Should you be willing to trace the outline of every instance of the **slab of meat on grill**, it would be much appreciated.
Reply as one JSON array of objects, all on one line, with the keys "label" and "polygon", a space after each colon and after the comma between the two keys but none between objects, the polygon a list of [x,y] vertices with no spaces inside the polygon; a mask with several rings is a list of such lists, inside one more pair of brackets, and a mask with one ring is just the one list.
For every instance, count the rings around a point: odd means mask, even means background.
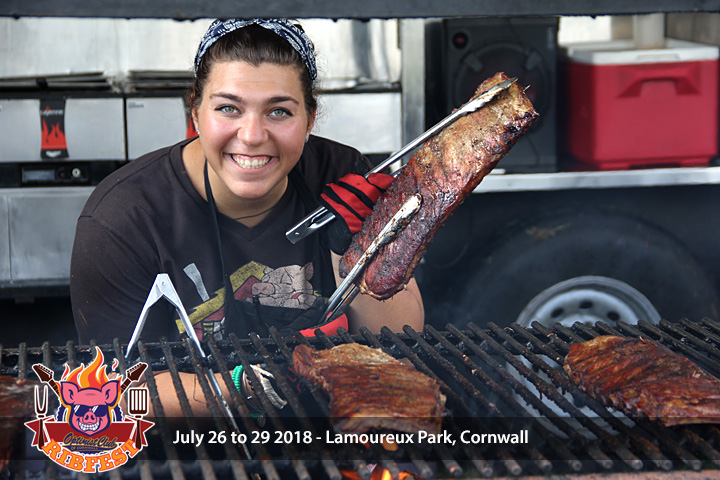
[{"label": "slab of meat on grill", "polygon": [[322,388],[330,397],[330,412],[335,430],[340,433],[362,433],[372,430],[391,430],[410,433],[416,433],[423,430],[433,433],[440,433],[445,400],[436,381],[378,349],[352,343],[337,346],[330,349],[318,351],[303,345],[296,347],[293,353],[293,362],[296,373]]},{"label": "slab of meat on grill", "polygon": [[[425,250],[437,232],[455,210],[534,122],[538,116],[519,84],[515,84],[480,109],[455,121],[426,143],[415,153],[390,187],[381,197],[357,234],[340,262],[340,275],[344,278],[380,231],[410,196],[419,192],[422,199],[422,206],[409,225],[402,230],[394,240],[380,250],[356,281],[362,292],[379,299],[386,299],[403,289],[411,277]],[[478,86],[477,95],[508,78],[501,72]]]},{"label": "slab of meat on grill", "polygon": [[34,388],[38,383],[1,375],[0,380],[0,474],[6,469],[12,457],[13,449],[19,438],[24,438],[25,427],[24,423],[33,414]]},{"label": "slab of meat on grill", "polygon": [[720,380],[701,369],[697,364],[659,344],[650,340],[612,336],[601,336],[586,342],[573,344],[565,358],[564,370],[572,381],[581,387],[583,391],[607,405],[632,415],[645,417],[658,421],[666,426],[700,423],[720,423]]}]

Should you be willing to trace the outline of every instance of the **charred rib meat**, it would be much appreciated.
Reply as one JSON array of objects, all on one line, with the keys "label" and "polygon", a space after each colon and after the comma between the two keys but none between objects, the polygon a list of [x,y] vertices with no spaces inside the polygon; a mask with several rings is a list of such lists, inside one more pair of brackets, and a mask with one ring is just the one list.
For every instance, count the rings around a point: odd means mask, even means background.
[{"label": "charred rib meat", "polygon": [[413,433],[423,430],[433,433],[440,432],[445,400],[436,381],[379,350],[357,344],[343,344],[327,350],[316,351],[304,345],[297,346],[293,353],[293,362],[296,373],[322,388],[330,397],[330,412],[336,431],[343,433],[362,433],[375,429],[385,429]]},{"label": "charred rib meat", "polygon": [[24,423],[33,412],[33,390],[38,383],[0,375],[0,473],[3,473],[11,460],[14,446],[24,429]]},{"label": "charred rib meat", "polygon": [[[340,275],[345,277],[352,267],[385,225],[411,195],[418,193],[422,198],[422,206],[409,225],[372,260],[356,282],[362,292],[379,299],[386,299],[403,289],[411,277],[425,250],[437,232],[455,210],[534,122],[538,116],[520,86],[514,84],[481,109],[457,120],[427,142],[410,160],[364,222],[362,230],[355,235],[351,245],[340,262]],[[480,84],[477,95],[508,78],[502,72]]]},{"label": "charred rib meat", "polygon": [[647,417],[668,426],[698,423],[720,423],[720,380],[702,370],[697,364],[659,344],[650,340],[612,336],[601,336],[586,342],[573,344],[565,358],[564,369],[570,379],[589,395],[614,408],[633,415]]}]

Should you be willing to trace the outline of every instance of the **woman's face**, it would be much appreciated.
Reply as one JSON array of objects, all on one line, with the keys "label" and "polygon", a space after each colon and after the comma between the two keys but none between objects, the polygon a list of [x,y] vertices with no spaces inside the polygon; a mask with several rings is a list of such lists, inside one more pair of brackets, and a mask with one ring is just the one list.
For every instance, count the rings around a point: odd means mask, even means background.
[{"label": "woman's face", "polygon": [[299,75],[295,67],[264,63],[256,67],[246,62],[239,61],[217,62],[211,70],[198,106],[192,113],[199,132],[203,151],[208,161],[214,194],[217,186],[225,191],[216,192],[218,197],[258,200],[268,196],[280,198],[285,189],[287,175],[297,162],[302,152],[306,138],[309,134],[314,120],[306,111]]}]

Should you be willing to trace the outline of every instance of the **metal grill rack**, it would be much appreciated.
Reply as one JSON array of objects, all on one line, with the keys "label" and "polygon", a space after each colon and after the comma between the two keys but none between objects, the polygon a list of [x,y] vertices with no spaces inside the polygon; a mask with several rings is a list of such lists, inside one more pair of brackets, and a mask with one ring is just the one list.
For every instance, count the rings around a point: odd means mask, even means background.
[{"label": "metal grill rack", "polygon": [[[126,465],[105,475],[113,478],[172,479],[196,478],[341,479],[350,471],[358,478],[371,479],[373,469],[385,468],[392,478],[403,478],[406,471],[418,478],[479,478],[557,474],[579,476],[589,473],[633,474],[659,472],[716,473],[720,465],[720,430],[715,425],[694,425],[665,428],[652,421],[628,417],[605,407],[582,393],[562,371],[563,359],[571,344],[606,334],[652,339],[693,360],[710,373],[720,377],[720,323],[706,320],[691,322],[628,325],[623,323],[545,327],[536,323],[529,329],[514,325],[503,329],[491,323],[486,330],[471,324],[461,330],[449,324],[444,332],[428,327],[420,333],[408,327],[399,335],[386,330],[379,335],[342,333],[338,336],[280,337],[275,330],[266,338],[256,337],[202,342],[208,358],[203,359],[191,342],[139,343],[136,358],[148,364],[150,372],[168,371],[185,418],[180,431],[224,432],[226,442],[189,447],[172,443],[179,427],[164,415],[155,380],[147,376],[156,425],[148,433],[149,446]],[[332,444],[319,440],[332,430],[328,398],[322,391],[303,380],[296,384],[287,375],[294,347],[303,343],[320,350],[351,341],[382,349],[392,356],[410,362],[418,370],[439,381],[448,412],[441,427],[457,442],[453,446],[446,442],[398,445],[395,452],[378,445]],[[229,388],[228,407],[234,418],[229,420],[203,372],[206,366],[221,374],[221,385],[233,386],[229,371],[238,365],[263,364],[277,379],[277,389],[289,404],[278,411],[264,393],[257,395],[265,411],[261,416],[249,408],[234,388]],[[42,363],[56,372],[91,361],[95,345],[79,346],[69,342],[64,346],[56,346],[1,348],[0,374],[33,379],[32,364]],[[73,474],[47,461],[38,469],[38,456],[29,454],[12,461],[8,476],[22,479],[29,475],[59,479]],[[465,444],[458,440],[464,430],[470,434],[528,432],[528,443]],[[243,446],[229,441],[232,432],[258,437],[264,431],[289,435],[287,443],[247,443]],[[124,346],[117,343],[100,347],[107,361],[118,358],[120,372],[125,372]],[[192,396],[205,398],[211,417],[195,417],[188,401]],[[196,391],[190,392],[181,383],[181,372],[190,373],[196,380]],[[310,442],[304,443],[297,432],[310,432]],[[249,368],[249,380],[256,386],[260,381]]]}]

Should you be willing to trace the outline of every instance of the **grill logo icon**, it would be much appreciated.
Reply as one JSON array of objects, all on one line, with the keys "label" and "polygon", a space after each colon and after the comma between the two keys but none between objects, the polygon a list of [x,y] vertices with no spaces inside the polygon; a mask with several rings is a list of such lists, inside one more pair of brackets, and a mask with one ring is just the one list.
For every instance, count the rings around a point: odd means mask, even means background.
[{"label": "grill logo icon", "polygon": [[[107,374],[102,351],[97,346],[95,359],[87,366],[81,365],[73,370],[66,364],[60,380],[55,382],[53,371],[41,364],[33,364],[33,369],[45,385],[35,387],[35,419],[24,424],[35,433],[32,444],[57,464],[74,471],[91,473],[108,471],[123,465],[148,444],[144,433],[155,424],[142,418],[149,412],[149,393],[147,387],[129,387],[132,383],[140,379],[148,365],[140,362],[127,369],[124,376],[116,375],[111,379]],[[54,415],[49,415],[48,386],[57,397],[59,405]],[[126,393],[128,415],[123,414],[120,402]],[[115,358],[111,371],[116,370],[119,361]]]}]

